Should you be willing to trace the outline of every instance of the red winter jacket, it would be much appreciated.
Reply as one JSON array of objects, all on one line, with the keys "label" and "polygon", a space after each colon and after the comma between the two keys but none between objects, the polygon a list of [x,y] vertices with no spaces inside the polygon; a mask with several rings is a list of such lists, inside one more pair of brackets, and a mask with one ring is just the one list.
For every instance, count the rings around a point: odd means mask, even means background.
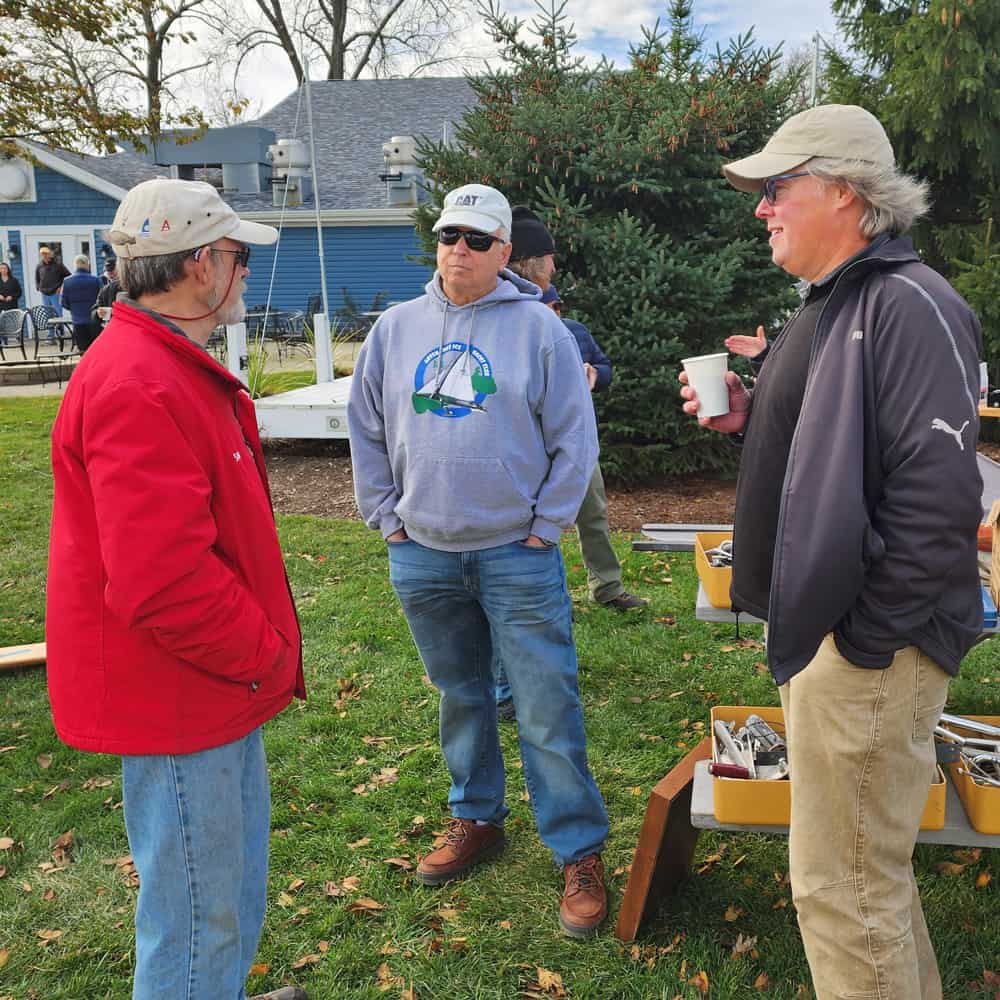
[{"label": "red winter jacket", "polygon": [[203,349],[141,311],[118,302],[110,323],[72,375],[53,429],[54,504],[49,557],[46,630],[48,684],[56,730],[63,741],[83,750],[121,754],[182,754],[218,746],[243,737],[285,707],[294,694],[304,698],[300,632],[278,542],[253,405],[240,383]]}]

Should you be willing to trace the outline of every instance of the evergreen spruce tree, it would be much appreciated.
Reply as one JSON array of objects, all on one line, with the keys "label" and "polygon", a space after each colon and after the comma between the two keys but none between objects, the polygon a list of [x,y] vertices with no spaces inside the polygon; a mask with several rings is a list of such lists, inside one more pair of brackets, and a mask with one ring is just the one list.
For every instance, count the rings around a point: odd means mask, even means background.
[{"label": "evergreen spruce tree", "polygon": [[997,237],[1000,204],[1000,2],[966,0],[833,0],[833,9],[853,50],[851,58],[836,55],[828,61],[827,78],[832,100],[859,104],[871,110],[886,127],[901,167],[931,182],[932,208],[929,218],[914,231],[917,244],[928,263],[942,271],[976,310],[983,325],[984,345],[993,383],[1000,383],[1000,308],[997,295],[1000,255]]},{"label": "evergreen spruce tree", "polygon": [[512,204],[526,204],[542,216],[557,242],[557,281],[566,314],[587,324],[616,367],[611,389],[596,396],[604,471],[621,481],[734,466],[736,453],[721,436],[702,430],[680,410],[677,377],[682,357],[719,351],[726,336],[779,322],[794,300],[790,279],[772,266],[763,227],[753,216],[754,198],[730,189],[721,173],[721,164],[756,151],[787,114],[796,81],[780,74],[778,52],[756,48],[748,34],[708,57],[692,28],[690,0],[672,0],[668,27],[653,26],[631,50],[629,67],[618,70],[605,62],[590,70],[574,54],[575,37],[561,3],[541,6],[528,34],[523,23],[493,6],[483,9],[487,26],[502,48],[503,68],[469,81],[479,99],[457,126],[454,145],[422,144],[421,163],[432,186],[432,199],[418,210],[418,227],[431,250],[431,228],[446,190],[475,181],[503,190]]}]

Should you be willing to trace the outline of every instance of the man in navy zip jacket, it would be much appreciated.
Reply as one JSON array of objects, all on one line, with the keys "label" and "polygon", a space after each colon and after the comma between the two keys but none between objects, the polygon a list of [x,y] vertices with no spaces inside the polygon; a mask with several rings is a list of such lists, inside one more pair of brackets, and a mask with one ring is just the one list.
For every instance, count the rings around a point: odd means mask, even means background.
[{"label": "man in navy zip jacket", "polygon": [[[922,263],[903,233],[927,209],[926,186],[898,171],[889,140],[877,119],[859,107],[828,104],[786,120],[760,153],[723,167],[730,184],[759,198],[754,214],[766,225],[774,263],[803,281],[802,304],[770,347],[752,394],[729,372],[730,413],[700,423],[738,437],[743,445],[734,530],[733,606],[768,620],[768,664],[780,688],[791,772],[790,878],[802,936],[818,1000],[852,997],[942,998],[942,985],[922,912],[910,861],[935,764],[933,732],[947,698],[948,682],[982,629],[976,551],[982,487],[976,463],[979,324],[967,305],[942,277]],[[698,397],[685,385],[684,411],[697,414]]]},{"label": "man in navy zip jacket", "polygon": [[62,307],[70,310],[73,322],[73,336],[79,351],[82,355],[100,332],[100,327],[95,327],[91,320],[91,310],[95,303],[101,288],[101,280],[91,273],[89,259],[84,255],[78,255],[74,260],[75,273],[64,280],[62,288],[61,301]]}]

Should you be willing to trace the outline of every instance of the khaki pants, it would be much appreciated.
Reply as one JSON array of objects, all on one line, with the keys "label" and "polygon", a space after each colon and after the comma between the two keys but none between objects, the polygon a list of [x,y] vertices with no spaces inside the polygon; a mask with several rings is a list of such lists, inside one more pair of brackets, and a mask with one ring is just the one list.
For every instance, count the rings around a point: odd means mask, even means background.
[{"label": "khaki pants", "polygon": [[610,541],[607,514],[607,502],[605,486],[600,466],[596,465],[576,520],[576,525],[584,563],[588,572],[588,583],[591,599],[601,604],[613,600],[624,592],[622,581],[621,567]]},{"label": "khaki pants", "polygon": [[792,788],[789,847],[791,887],[817,1000],[941,1000],[942,986],[913,875],[911,857],[935,764],[933,730],[944,708],[949,676],[914,646],[899,650],[887,670],[856,667],[843,657],[829,634],[808,666],[779,689],[785,717]]}]

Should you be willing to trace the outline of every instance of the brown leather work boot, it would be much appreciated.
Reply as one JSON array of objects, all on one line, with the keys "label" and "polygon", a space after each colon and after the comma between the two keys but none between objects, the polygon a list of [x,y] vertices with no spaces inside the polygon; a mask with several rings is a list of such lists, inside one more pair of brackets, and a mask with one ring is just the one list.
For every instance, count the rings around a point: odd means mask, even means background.
[{"label": "brown leather work boot", "polygon": [[575,938],[588,938],[594,936],[607,914],[607,898],[604,883],[604,867],[599,854],[593,854],[564,867],[565,888],[561,903],[559,918],[564,933]]},{"label": "brown leather work boot", "polygon": [[480,825],[471,820],[452,818],[449,822],[444,844],[424,857],[417,866],[416,873],[418,879],[425,885],[438,885],[460,876],[479,863],[500,854],[506,844],[503,828],[491,824]]}]

